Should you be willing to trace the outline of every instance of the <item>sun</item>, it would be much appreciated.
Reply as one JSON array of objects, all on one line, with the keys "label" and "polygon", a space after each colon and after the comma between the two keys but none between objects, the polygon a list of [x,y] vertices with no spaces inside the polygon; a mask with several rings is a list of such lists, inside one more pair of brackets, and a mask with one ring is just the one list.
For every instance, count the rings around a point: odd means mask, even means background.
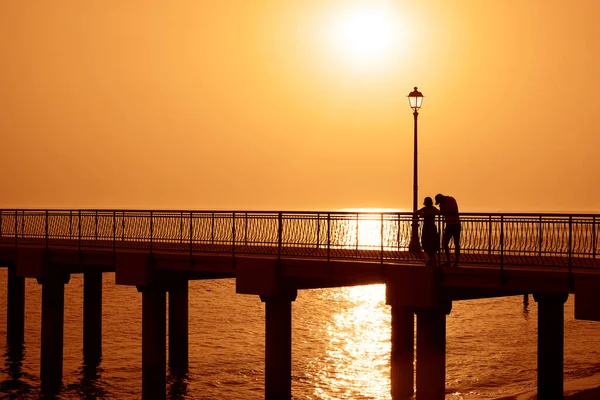
[{"label": "sun", "polygon": [[344,60],[352,65],[360,66],[385,64],[402,48],[402,25],[395,10],[388,6],[377,6],[373,5],[346,9],[336,14],[328,28],[328,33],[331,50]]}]

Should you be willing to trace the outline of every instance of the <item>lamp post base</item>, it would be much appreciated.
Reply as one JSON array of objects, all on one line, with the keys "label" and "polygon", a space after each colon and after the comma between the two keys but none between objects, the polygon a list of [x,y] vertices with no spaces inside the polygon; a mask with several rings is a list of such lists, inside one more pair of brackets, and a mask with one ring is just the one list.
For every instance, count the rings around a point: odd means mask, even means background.
[{"label": "lamp post base", "polygon": [[409,251],[412,252],[420,252],[422,251],[418,234],[418,218],[414,218],[412,222],[412,230],[411,239],[409,243]]}]

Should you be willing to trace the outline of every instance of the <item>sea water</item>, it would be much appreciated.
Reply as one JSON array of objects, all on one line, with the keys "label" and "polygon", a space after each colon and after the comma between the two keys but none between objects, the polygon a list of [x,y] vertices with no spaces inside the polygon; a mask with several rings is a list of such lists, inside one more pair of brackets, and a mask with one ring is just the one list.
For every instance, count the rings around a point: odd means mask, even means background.
[{"label": "sea water", "polygon": [[[299,291],[297,299],[293,304],[292,349],[292,394],[295,399],[390,399],[390,307],[385,304],[385,285],[366,286]],[[189,281],[189,374],[185,377],[168,377],[168,399],[264,399],[264,327],[265,308],[258,296],[236,294],[234,279]],[[537,305],[530,295],[526,304],[522,296],[507,297],[454,302],[452,312],[447,318],[447,364],[446,381],[447,399],[485,399],[511,395],[535,389],[537,368]],[[65,288],[65,316],[63,384],[59,399],[141,399],[141,294],[133,287],[115,285],[114,273],[105,273],[103,278],[103,356],[99,368],[85,368],[82,361],[83,277],[75,274]],[[33,279],[26,279],[25,347],[21,358],[4,354],[0,366],[0,395],[4,398],[38,399],[40,383],[41,286]],[[570,380],[600,372],[600,323],[574,320],[572,295],[565,304],[565,379]],[[6,269],[0,269],[0,347],[6,351]]]}]

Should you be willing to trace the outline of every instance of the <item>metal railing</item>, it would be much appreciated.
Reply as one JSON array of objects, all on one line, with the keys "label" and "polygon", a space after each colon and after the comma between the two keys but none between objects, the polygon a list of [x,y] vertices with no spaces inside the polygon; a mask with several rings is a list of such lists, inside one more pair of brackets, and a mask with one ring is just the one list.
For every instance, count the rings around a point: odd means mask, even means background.
[{"label": "metal railing", "polygon": [[[358,259],[385,262],[422,260],[425,255],[408,251],[413,213],[288,212],[216,211],[143,211],[121,210],[40,210],[0,209],[0,244],[13,246],[38,245],[46,247],[69,246],[79,248],[146,249],[151,252],[160,251],[198,253],[262,254],[277,257],[307,257],[323,259]],[[539,214],[461,213],[461,263],[483,263],[504,265],[533,265],[575,268],[600,268],[600,214]],[[440,217],[437,222],[440,232],[444,225]]]}]

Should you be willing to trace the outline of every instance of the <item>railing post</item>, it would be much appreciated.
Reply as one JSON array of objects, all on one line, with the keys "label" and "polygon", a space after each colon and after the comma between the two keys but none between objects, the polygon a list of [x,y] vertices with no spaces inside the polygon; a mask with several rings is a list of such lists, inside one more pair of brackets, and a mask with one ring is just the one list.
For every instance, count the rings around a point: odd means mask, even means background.
[{"label": "railing post", "polygon": [[489,215],[488,218],[488,255],[491,255],[492,253],[492,237],[493,233],[492,226],[493,222],[492,219],[492,215]]},{"label": "railing post", "polygon": [[327,213],[327,259],[328,263],[330,261],[331,243],[331,236],[330,232],[331,226],[331,214],[329,213]]},{"label": "railing post", "polygon": [[189,240],[190,240],[189,244],[189,248],[190,260],[192,260],[193,246],[193,215],[191,211],[189,214],[190,223],[189,221]]},{"label": "railing post", "polygon": [[360,249],[359,248],[359,215],[357,212],[356,217],[356,250]]},{"label": "railing post", "polygon": [[596,257],[596,242],[597,238],[596,233],[596,218],[597,217],[593,216],[592,223],[592,253],[594,260]]},{"label": "railing post", "polygon": [[19,246],[18,245],[18,212],[19,211],[15,210],[15,230],[14,234],[15,240],[15,247]]},{"label": "railing post", "polygon": [[113,211],[113,258],[117,257],[116,256],[116,211]]},{"label": "railing post", "polygon": [[282,247],[282,243],[283,223],[283,217],[281,212],[279,212],[278,215],[278,258],[279,262],[281,259]]},{"label": "railing post", "polygon": [[69,238],[71,241],[72,237],[72,210],[70,210],[69,213]]},{"label": "railing post", "polygon": [[98,238],[98,212],[96,209],[95,214],[95,240],[99,239]]},{"label": "railing post", "polygon": [[380,236],[381,252],[381,260],[380,258],[381,264],[383,264],[384,256],[384,216],[382,212],[380,220],[381,222]]},{"label": "railing post", "polygon": [[500,220],[500,255],[501,273],[503,277],[504,269],[503,271],[504,263],[504,217],[505,216],[501,215]]},{"label": "railing post", "polygon": [[183,212],[180,212],[180,244],[183,243]]},{"label": "railing post", "polygon": [[0,237],[4,236],[3,235],[2,228],[2,221],[3,211],[0,210]]},{"label": "railing post", "polygon": [[235,213],[233,213],[231,220],[231,254],[233,258],[233,263],[235,269]]},{"label": "railing post", "polygon": [[45,212],[45,245],[46,249],[48,249],[49,235],[49,214],[48,216],[49,211],[47,209]]},{"label": "railing post", "polygon": [[211,244],[214,244],[215,230],[215,216],[213,211],[211,214]]},{"label": "railing post", "polygon": [[317,224],[316,241],[316,248],[319,249],[320,245],[320,215],[321,214],[317,213]]},{"label": "railing post", "polygon": [[152,255],[153,249],[153,211],[150,211],[150,252]]},{"label": "railing post", "polygon": [[244,244],[247,245],[248,243],[247,237],[248,231],[248,214],[246,211],[245,215],[244,232]]},{"label": "railing post", "polygon": [[81,253],[81,242],[82,238],[81,231],[81,210],[78,210],[78,252]]},{"label": "railing post", "polygon": [[568,248],[568,262],[569,274],[571,274],[572,262],[572,257],[573,247],[572,242],[573,226],[573,217],[569,215],[569,227]]},{"label": "railing post", "polygon": [[543,255],[542,254],[543,242],[543,220],[541,214],[539,217],[539,235],[538,233],[539,239],[539,256]]},{"label": "railing post", "polygon": [[401,218],[400,214],[397,214],[397,248],[399,252],[400,250],[400,230],[401,230],[400,226],[400,222]]},{"label": "railing post", "polygon": [[125,239],[125,211],[123,211],[122,214],[122,224],[121,241],[124,241]]}]

